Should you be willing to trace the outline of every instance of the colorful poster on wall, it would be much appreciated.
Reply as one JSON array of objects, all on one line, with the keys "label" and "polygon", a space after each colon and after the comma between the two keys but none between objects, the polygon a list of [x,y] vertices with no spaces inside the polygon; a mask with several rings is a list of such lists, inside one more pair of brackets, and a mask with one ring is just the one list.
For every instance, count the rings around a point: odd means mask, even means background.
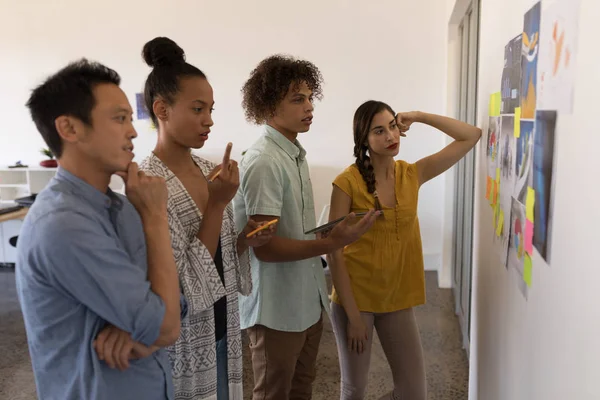
[{"label": "colorful poster on wall", "polygon": [[520,103],[522,119],[534,119],[536,107],[537,74],[537,70],[539,47],[541,5],[539,1],[525,14],[524,21],[524,26],[522,36],[521,80],[521,101]]},{"label": "colorful poster on wall", "polygon": [[499,167],[499,145],[501,122],[501,117],[490,117],[489,121],[487,139],[486,153],[487,163],[487,168],[488,176],[495,180],[496,168]]},{"label": "colorful poster on wall", "polygon": [[523,274],[524,258],[526,253],[525,250],[525,240],[526,218],[526,214],[525,205],[519,202],[514,197],[512,198],[511,209],[510,236],[508,258],[508,267],[515,269],[519,272],[519,276]]},{"label": "colorful poster on wall", "polygon": [[149,115],[146,109],[144,102],[144,97],[143,93],[136,93],[136,103],[137,119],[139,120],[143,120],[150,119]]},{"label": "colorful poster on wall", "polygon": [[542,9],[540,35],[540,45],[538,67],[538,93],[537,108],[543,110],[556,110],[560,112],[571,113],[573,108],[573,103],[575,72],[575,65],[578,46],[579,16],[581,5],[581,0],[557,0],[544,3]]},{"label": "colorful poster on wall", "polygon": [[515,184],[512,196],[524,205],[527,192],[527,186],[531,186],[532,175],[533,157],[534,131],[535,122],[531,120],[520,120],[520,137],[515,139]]},{"label": "colorful poster on wall", "polygon": [[515,150],[514,123],[514,117],[507,115],[502,116],[500,142],[500,203],[499,205],[500,209],[499,213],[501,221],[498,222],[502,224],[502,229],[497,229],[496,234],[500,238],[501,248],[501,261],[503,265],[507,266],[507,261],[510,232],[511,206],[511,199],[513,194],[516,176],[515,165]]},{"label": "colorful poster on wall", "polygon": [[532,186],[535,194],[533,244],[548,264],[550,262],[549,245],[551,233],[552,209],[552,190],[555,138],[555,131],[557,115],[556,111],[539,110],[536,115],[535,130],[533,152],[533,173]]},{"label": "colorful poster on wall", "polygon": [[519,107],[520,103],[521,69],[522,37],[520,33],[516,38],[512,39],[505,47],[504,58],[504,66],[502,75],[501,90],[501,114],[510,114],[514,113],[516,107]]}]

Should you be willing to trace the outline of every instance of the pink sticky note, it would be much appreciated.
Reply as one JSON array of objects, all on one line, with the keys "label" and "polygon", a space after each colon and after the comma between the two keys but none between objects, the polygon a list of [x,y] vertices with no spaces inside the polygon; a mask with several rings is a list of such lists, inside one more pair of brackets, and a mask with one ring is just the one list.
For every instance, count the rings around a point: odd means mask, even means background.
[{"label": "pink sticky note", "polygon": [[533,252],[533,224],[530,220],[526,220],[525,233],[525,250],[530,256]]}]

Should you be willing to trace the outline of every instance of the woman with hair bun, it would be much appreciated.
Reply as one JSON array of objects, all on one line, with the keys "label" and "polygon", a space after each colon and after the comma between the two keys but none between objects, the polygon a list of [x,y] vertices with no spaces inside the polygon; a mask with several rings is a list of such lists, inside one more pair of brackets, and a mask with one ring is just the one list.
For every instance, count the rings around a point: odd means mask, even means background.
[{"label": "woman with hair bun", "polygon": [[239,185],[238,163],[230,159],[231,143],[227,146],[222,163],[218,166],[193,154],[190,150],[202,148],[208,138],[212,126],[213,90],[204,73],[185,61],[184,51],[169,38],[159,37],[147,42],[143,49],[143,58],[152,69],[145,83],[145,105],[158,131],[158,140],[152,154],[141,163],[141,169],[150,175],[161,176],[166,180],[168,191],[168,216],[172,243],[182,291],[188,303],[188,314],[182,321],[181,334],[176,344],[168,348],[169,357],[172,365],[176,399],[242,399],[242,347],[239,320],[238,293],[247,294],[251,292],[251,282],[248,249],[266,244],[272,236],[273,226],[247,237],[253,230],[262,225],[249,220],[242,232],[236,232],[231,203]]}]

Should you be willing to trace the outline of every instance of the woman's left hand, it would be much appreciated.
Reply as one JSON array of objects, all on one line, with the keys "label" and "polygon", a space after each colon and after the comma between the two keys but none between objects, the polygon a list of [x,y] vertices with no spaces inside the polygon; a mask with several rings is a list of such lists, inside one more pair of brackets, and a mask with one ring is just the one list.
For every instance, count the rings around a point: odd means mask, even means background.
[{"label": "woman's left hand", "polygon": [[419,111],[412,111],[410,112],[398,113],[396,116],[396,122],[400,130],[400,136],[406,137],[405,133],[409,130],[412,123],[418,121]]},{"label": "woman's left hand", "polygon": [[249,219],[247,224],[241,234],[242,238],[244,239],[245,243],[248,247],[254,247],[254,248],[262,246],[266,244],[271,240],[273,235],[275,231],[276,223],[262,230],[261,230],[249,237],[247,235],[258,228],[268,223],[265,222],[258,223],[251,219]]}]

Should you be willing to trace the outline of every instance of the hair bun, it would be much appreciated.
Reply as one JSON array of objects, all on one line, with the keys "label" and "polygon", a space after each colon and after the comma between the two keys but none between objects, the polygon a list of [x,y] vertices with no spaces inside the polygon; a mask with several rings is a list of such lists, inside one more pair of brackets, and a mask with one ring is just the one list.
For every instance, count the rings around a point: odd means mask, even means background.
[{"label": "hair bun", "polygon": [[185,62],[185,54],[182,48],[177,45],[174,41],[166,37],[156,37],[144,45],[142,52],[142,56],[145,62],[151,67],[171,66],[176,64]]}]

